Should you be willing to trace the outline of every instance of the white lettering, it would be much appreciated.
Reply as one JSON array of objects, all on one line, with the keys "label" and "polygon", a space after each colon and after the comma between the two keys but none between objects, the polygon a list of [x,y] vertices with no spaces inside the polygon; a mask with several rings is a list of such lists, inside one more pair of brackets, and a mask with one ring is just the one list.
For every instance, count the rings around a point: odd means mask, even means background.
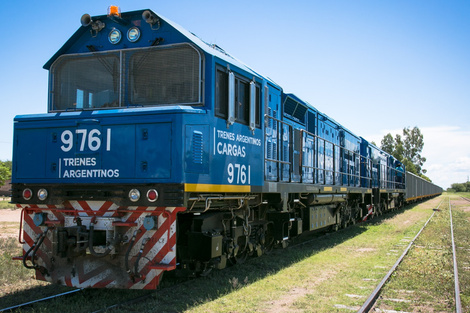
[{"label": "white lettering", "polygon": [[[247,169],[246,165],[236,164],[229,163],[227,167],[227,172],[228,176],[227,179],[228,183],[233,184],[231,183],[242,184],[246,184],[246,183],[250,184],[251,180],[251,167],[249,164]],[[248,169],[248,174],[247,172]]]},{"label": "white lettering", "polygon": [[233,141],[236,141],[242,143],[250,144],[252,145],[261,146],[261,139],[256,138],[247,136],[245,135],[237,134],[230,132],[219,130],[217,130],[217,138],[222,139]]},{"label": "white lettering", "polygon": [[217,130],[218,138],[220,138],[229,140],[234,141],[235,139],[235,134],[230,132],[225,131]]},{"label": "white lettering", "polygon": [[85,166],[96,166],[96,158],[91,158],[87,157],[89,158],[64,158],[64,166],[82,167]]},{"label": "white lettering", "polygon": [[236,141],[253,145],[260,146],[261,146],[261,140],[257,138],[250,137],[243,135],[238,134],[236,138]]},{"label": "white lettering", "polygon": [[246,150],[244,146],[234,145],[226,143],[221,143],[220,141],[217,145],[217,153],[223,155],[240,157],[245,158],[246,156]]},{"label": "white lettering", "polygon": [[119,170],[117,169],[92,169],[88,170],[82,169],[84,170],[65,170],[62,177],[65,178],[118,178],[119,176]]},{"label": "white lettering", "polygon": [[[79,151],[84,152],[86,147],[91,151],[97,151],[101,148],[102,140],[101,131],[97,129],[91,129],[89,132],[88,129],[75,129],[75,134],[77,134],[77,143],[79,147]],[[61,147],[62,151],[67,152],[71,151],[74,145],[74,137],[71,130],[64,130],[61,135],[62,146]],[[106,135],[102,137],[106,137],[106,151],[111,151],[111,130],[109,127],[106,131]]]}]

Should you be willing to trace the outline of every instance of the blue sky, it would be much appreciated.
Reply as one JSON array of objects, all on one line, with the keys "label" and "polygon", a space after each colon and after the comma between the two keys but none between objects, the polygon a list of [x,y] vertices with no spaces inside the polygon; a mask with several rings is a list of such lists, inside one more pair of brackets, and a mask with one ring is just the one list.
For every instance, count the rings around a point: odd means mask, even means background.
[{"label": "blue sky", "polygon": [[98,0],[77,2],[59,1],[3,1],[0,5],[0,28],[5,33],[0,51],[0,107],[0,160],[11,160],[13,119],[16,114],[41,113],[47,111],[47,95],[48,73],[42,67],[48,60],[79,27],[81,14],[100,15],[105,14],[109,5],[119,5],[122,11],[149,8],[181,25],[208,42],[217,44],[254,69],[281,85],[285,91],[294,93],[348,128],[355,133],[378,143],[386,133],[399,134],[403,128],[417,126],[423,131],[425,144],[423,155],[428,159],[424,166],[433,181],[446,189],[452,182],[465,182],[470,172],[470,1],[435,1],[425,0],[403,1],[245,1],[106,1]]}]

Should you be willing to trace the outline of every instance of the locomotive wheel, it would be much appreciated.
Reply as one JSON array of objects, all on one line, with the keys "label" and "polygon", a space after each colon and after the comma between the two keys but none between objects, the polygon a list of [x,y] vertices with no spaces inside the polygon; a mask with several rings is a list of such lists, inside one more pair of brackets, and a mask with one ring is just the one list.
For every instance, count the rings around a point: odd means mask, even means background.
[{"label": "locomotive wheel", "polygon": [[208,275],[209,275],[213,268],[213,265],[209,262],[205,262],[204,264],[204,268],[200,274],[198,275],[204,277]]},{"label": "locomotive wheel", "polygon": [[386,213],[387,205],[384,199],[382,202],[381,209],[382,207],[382,212],[385,213]]},{"label": "locomotive wheel", "polygon": [[245,262],[248,256],[248,242],[249,238],[247,237],[242,236],[238,238],[237,243],[239,245],[240,249],[237,254],[233,256],[233,263],[236,264],[240,264]]},{"label": "locomotive wheel", "polygon": [[274,239],[272,227],[272,224],[271,224],[269,225],[268,226],[265,235],[265,241],[263,247],[263,253],[267,254],[271,252],[273,250],[275,241]]},{"label": "locomotive wheel", "polygon": [[339,230],[340,229],[340,225],[338,223],[333,225],[330,227],[330,230],[331,232],[335,232]]},{"label": "locomotive wheel", "polygon": [[376,209],[376,216],[378,217],[382,215],[381,205],[379,204]]},{"label": "locomotive wheel", "polygon": [[244,251],[238,253],[237,255],[233,257],[235,262],[233,263],[237,264],[241,264],[245,262],[248,256],[248,252],[247,249],[242,250]]}]

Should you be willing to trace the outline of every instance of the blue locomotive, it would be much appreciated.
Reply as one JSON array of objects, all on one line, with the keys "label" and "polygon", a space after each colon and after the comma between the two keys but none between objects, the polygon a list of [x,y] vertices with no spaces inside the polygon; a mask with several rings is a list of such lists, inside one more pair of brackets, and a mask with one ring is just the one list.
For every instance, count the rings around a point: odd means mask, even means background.
[{"label": "blue locomotive", "polygon": [[[155,289],[165,271],[178,270],[192,274],[203,274],[214,268],[221,269],[250,255],[260,255],[276,246],[286,246],[289,240],[303,233],[328,228],[337,229],[403,205],[407,199],[405,172],[401,163],[293,94],[284,93],[281,87],[231,56],[218,46],[209,44],[171,21],[148,10],[121,13],[118,7],[110,6],[107,15],[98,16],[82,15],[80,28],[44,66],[49,72],[48,114],[17,116],[14,121],[12,202],[23,209],[20,240],[24,245],[22,260],[25,266],[35,270],[37,279],[77,287]],[[442,191],[439,187],[423,182],[429,189],[413,192],[413,200],[438,194]]]}]

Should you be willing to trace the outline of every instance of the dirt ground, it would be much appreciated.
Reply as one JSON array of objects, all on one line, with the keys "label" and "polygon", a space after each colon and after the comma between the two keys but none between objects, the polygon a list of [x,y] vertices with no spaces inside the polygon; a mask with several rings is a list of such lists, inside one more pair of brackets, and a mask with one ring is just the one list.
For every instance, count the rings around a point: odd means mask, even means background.
[{"label": "dirt ground", "polygon": [[12,209],[2,209],[0,212],[0,238],[17,237],[20,223],[20,219],[21,211],[20,209],[10,210]]},{"label": "dirt ground", "polygon": [[21,210],[19,209],[13,209],[15,210],[7,209],[2,209],[4,210],[0,210],[0,222],[20,222],[20,218]]}]

